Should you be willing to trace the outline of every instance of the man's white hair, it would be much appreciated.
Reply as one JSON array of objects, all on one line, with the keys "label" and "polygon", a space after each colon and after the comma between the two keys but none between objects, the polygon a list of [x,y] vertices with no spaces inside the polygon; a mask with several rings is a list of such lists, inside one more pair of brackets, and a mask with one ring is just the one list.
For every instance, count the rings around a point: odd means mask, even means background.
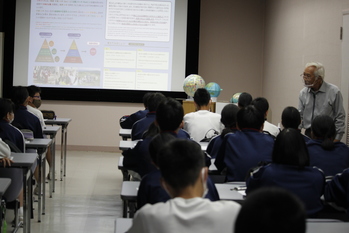
[{"label": "man's white hair", "polygon": [[305,68],[310,67],[315,67],[314,74],[316,78],[321,77],[323,80],[324,78],[325,73],[324,66],[321,64],[323,63],[317,62],[310,62],[305,65]]}]

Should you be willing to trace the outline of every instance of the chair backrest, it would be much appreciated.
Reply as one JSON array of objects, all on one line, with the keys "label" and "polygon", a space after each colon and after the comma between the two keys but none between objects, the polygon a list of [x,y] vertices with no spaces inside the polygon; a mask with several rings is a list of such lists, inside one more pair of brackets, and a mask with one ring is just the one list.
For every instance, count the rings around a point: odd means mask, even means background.
[{"label": "chair backrest", "polygon": [[8,144],[8,145],[10,148],[12,152],[21,153],[23,152],[12,142],[6,139],[6,140],[3,141],[7,144]]}]

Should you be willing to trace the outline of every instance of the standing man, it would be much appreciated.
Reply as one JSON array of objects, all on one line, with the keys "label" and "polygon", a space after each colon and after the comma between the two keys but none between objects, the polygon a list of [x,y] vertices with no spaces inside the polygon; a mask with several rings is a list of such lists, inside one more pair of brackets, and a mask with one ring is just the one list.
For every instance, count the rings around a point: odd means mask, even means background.
[{"label": "standing man", "polygon": [[300,91],[299,98],[299,104],[298,109],[300,113],[302,120],[300,127],[305,129],[305,134],[310,137],[312,120],[319,115],[327,115],[333,118],[336,128],[336,132],[335,141],[340,141],[344,133],[345,129],[345,111],[343,107],[343,100],[342,96],[338,87],[332,84],[328,83],[324,81],[324,68],[322,64],[318,62],[312,62],[306,64],[305,69],[301,77],[303,77],[305,87]]}]

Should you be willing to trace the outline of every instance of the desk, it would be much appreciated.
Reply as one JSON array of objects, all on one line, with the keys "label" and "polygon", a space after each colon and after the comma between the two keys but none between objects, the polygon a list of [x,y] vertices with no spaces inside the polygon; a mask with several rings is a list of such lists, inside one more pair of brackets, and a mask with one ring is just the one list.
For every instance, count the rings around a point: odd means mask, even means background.
[{"label": "desk", "polygon": [[45,128],[44,126],[43,132],[44,134],[49,135],[52,140],[52,144],[51,149],[52,160],[50,170],[50,180],[51,178],[50,185],[50,198],[52,198],[52,192],[54,192],[55,188],[55,144],[56,140],[55,139],[56,135],[60,129],[62,127],[58,126],[46,126]]},{"label": "desk", "polygon": [[32,209],[31,203],[32,199],[32,175],[31,168],[32,168],[34,163],[35,163],[38,156],[36,153],[13,153],[12,151],[11,155],[13,158],[13,163],[12,163],[10,168],[21,168],[23,172],[23,202],[24,211],[23,232],[26,233],[30,233],[31,230],[30,223],[31,216],[30,213]]},{"label": "desk", "polygon": [[115,220],[114,233],[123,233],[127,232],[132,225],[133,220],[131,219],[123,218],[119,218]]},{"label": "desk", "polygon": [[128,140],[126,139],[131,138],[131,129],[124,129],[120,128],[119,132],[119,136],[121,136],[123,140]]},{"label": "desk", "polygon": [[123,217],[125,218],[127,217],[128,207],[130,210],[130,218],[132,218],[135,212],[136,205],[137,199],[138,188],[140,184],[140,182],[138,181],[123,181],[122,185],[121,194],[121,198],[123,201]]},{"label": "desk", "polygon": [[[119,149],[122,151],[124,151],[131,148],[135,147],[139,140],[131,141],[127,141],[121,140],[119,143]],[[203,152],[205,152],[207,148],[208,144],[208,142],[200,142],[201,148]]]},{"label": "desk", "polygon": [[307,228],[306,232],[309,233],[347,233],[349,230],[349,223],[347,222],[307,222]]},{"label": "desk", "polygon": [[64,168],[64,176],[66,176],[66,163],[67,145],[67,132],[68,124],[73,120],[70,118],[58,118],[56,119],[45,119],[45,124],[52,125],[60,125],[61,127],[61,134],[62,132],[61,139],[61,161],[60,178],[61,182],[63,179],[63,166]]},{"label": "desk", "polygon": [[129,181],[130,179],[128,172],[128,170],[123,167],[123,164],[124,156],[120,156],[122,157],[119,157],[118,164],[118,168],[122,173],[123,177],[123,181]]},{"label": "desk", "polygon": [[244,198],[245,194],[245,190],[241,190],[241,191],[234,190],[234,188],[245,186],[245,182],[233,182],[229,183],[215,184],[216,187],[221,200],[225,200],[242,201]]},{"label": "desk", "polygon": [[[7,189],[11,183],[11,179],[9,178],[0,178],[0,200],[2,200],[2,198]],[[1,220],[3,219],[2,212],[0,209],[0,218]],[[1,230],[2,232],[2,220],[1,222],[0,227],[1,225]],[[1,207],[2,205],[4,203],[1,203]],[[5,207],[7,206],[2,206]]]},{"label": "desk", "polygon": [[38,222],[41,222],[41,210],[43,216],[45,213],[45,178],[46,168],[45,153],[47,149],[51,144],[52,143],[52,139],[42,139],[34,138],[32,141],[26,142],[26,148],[39,149],[43,149],[45,150],[40,153],[38,153],[39,157],[39,164],[38,162],[39,168],[39,176],[40,182],[36,182],[38,183],[39,190],[38,199]]}]

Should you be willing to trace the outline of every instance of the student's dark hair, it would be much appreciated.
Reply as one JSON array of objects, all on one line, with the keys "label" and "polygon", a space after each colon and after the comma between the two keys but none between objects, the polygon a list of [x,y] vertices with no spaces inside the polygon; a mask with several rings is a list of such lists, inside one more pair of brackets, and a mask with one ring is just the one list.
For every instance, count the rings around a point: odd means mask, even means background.
[{"label": "student's dark hair", "polygon": [[290,106],[288,107],[287,107],[283,110],[281,118],[282,118],[282,124],[284,127],[285,128],[289,128],[298,129],[299,126],[301,122],[301,117],[299,111],[294,107]]},{"label": "student's dark hair", "polygon": [[158,167],[158,153],[162,147],[171,141],[175,139],[176,139],[176,137],[170,133],[164,132],[165,133],[160,133],[154,136],[151,141],[149,145],[149,153],[152,160],[154,164],[156,164]]},{"label": "student's dark hair", "polygon": [[277,233],[281,232],[286,233],[306,233],[306,212],[303,203],[293,194],[283,189],[274,187],[270,188],[261,188],[251,193],[243,202],[235,223],[235,233],[249,233],[253,232],[264,233]]},{"label": "student's dark hair", "polygon": [[268,111],[269,107],[269,104],[266,98],[262,97],[258,97],[254,99],[251,103],[251,105],[255,106],[256,108],[257,109],[263,113],[264,114]]},{"label": "student's dark hair", "polygon": [[177,191],[180,191],[189,186],[194,185],[199,175],[201,170],[205,165],[204,155],[199,144],[191,140],[181,139],[176,139],[166,144],[159,152],[158,155],[158,163],[163,178],[167,184]]},{"label": "student's dark hair", "polygon": [[156,120],[159,126],[161,131],[174,131],[178,129],[180,125],[183,120],[184,112],[182,105],[176,100],[170,97],[166,98],[165,99],[165,100],[160,103],[156,112]]},{"label": "student's dark hair", "polygon": [[0,119],[2,119],[9,113],[10,113],[14,112],[15,107],[13,102],[9,99],[4,98],[0,98]]},{"label": "student's dark hair", "polygon": [[142,100],[145,108],[148,108],[148,103],[149,97],[153,94],[150,92],[148,92],[144,94]]},{"label": "student's dark hair", "polygon": [[151,94],[148,99],[148,108],[150,112],[152,112],[156,111],[159,104],[164,100],[165,100],[166,97],[161,93],[160,92],[156,92],[156,93]]},{"label": "student's dark hair", "polygon": [[312,122],[311,127],[312,133],[314,137],[314,138],[322,140],[322,141],[321,145],[324,150],[330,150],[334,148],[334,143],[333,141],[335,137],[336,133],[335,125],[333,120],[330,116],[324,115],[318,115],[320,116],[316,116]]},{"label": "student's dark hair", "polygon": [[240,109],[237,114],[237,124],[240,130],[248,128],[259,130],[260,130],[265,120],[264,119],[264,114],[263,114],[253,106],[251,105],[248,106]]},{"label": "student's dark hair", "polygon": [[228,133],[233,131],[236,126],[237,113],[239,110],[239,108],[234,104],[228,104],[222,109],[221,116],[221,120],[222,124],[226,127],[224,128],[221,134],[221,137],[223,137]]},{"label": "student's dark hair", "polygon": [[252,98],[251,94],[250,94],[246,92],[242,92],[239,96],[238,101],[238,106],[241,108],[243,108],[251,104],[252,100]]},{"label": "student's dark hair", "polygon": [[204,88],[199,88],[195,91],[194,98],[193,96],[195,103],[199,106],[204,106],[208,105],[211,98],[211,97],[208,91]]},{"label": "student's dark hair", "polygon": [[30,97],[35,97],[33,96],[37,93],[41,93],[41,88],[37,86],[33,85],[27,87],[28,93]]},{"label": "student's dark hair", "polygon": [[19,106],[23,104],[28,97],[29,96],[27,88],[26,88],[22,86],[14,86],[12,92],[12,97],[11,99],[15,105],[16,109],[20,107]]},{"label": "student's dark hair", "polygon": [[309,166],[309,156],[307,148],[303,137],[297,129],[287,128],[280,132],[276,138],[273,151],[272,158],[273,163],[289,165],[297,166],[300,168],[304,168],[305,166]]}]

